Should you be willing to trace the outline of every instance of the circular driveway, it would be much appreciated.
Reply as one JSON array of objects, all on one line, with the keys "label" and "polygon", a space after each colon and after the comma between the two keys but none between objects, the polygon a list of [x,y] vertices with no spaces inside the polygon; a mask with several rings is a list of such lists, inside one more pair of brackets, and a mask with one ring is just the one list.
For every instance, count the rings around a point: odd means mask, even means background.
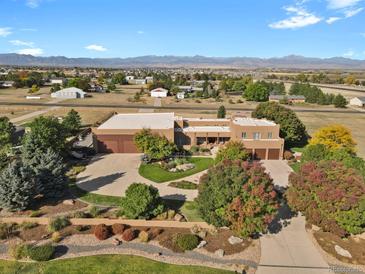
[{"label": "circular driveway", "polygon": [[[114,196],[124,196],[126,190],[133,182],[143,183],[154,186],[159,190],[160,196],[166,199],[185,200],[193,201],[197,196],[198,192],[197,190],[190,190],[180,189],[168,186],[169,182],[161,183],[155,183],[139,175],[138,170],[140,163],[140,158],[141,154],[121,154],[115,153],[113,154],[100,154],[95,156],[86,167],[86,170],[77,176],[77,186],[84,190],[96,194]],[[181,179],[197,182],[198,179],[205,171]]]}]

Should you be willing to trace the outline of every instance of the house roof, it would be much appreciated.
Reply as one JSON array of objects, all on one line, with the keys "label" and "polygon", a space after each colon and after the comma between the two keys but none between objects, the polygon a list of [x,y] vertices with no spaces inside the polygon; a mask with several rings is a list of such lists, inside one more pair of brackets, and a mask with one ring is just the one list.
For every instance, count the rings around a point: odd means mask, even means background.
[{"label": "house roof", "polygon": [[141,129],[145,128],[154,129],[169,129],[174,128],[174,123],[175,117],[174,113],[134,113],[132,114],[119,114],[115,115],[109,119],[104,123],[97,128],[100,129]]},{"label": "house roof", "polygon": [[166,93],[169,91],[163,88],[157,88],[155,89],[154,89],[150,91],[151,93],[154,92],[166,92]]},{"label": "house roof", "polygon": [[237,125],[244,126],[276,126],[276,123],[263,119],[258,119],[242,117],[236,117],[233,119],[233,123]]},{"label": "house roof", "polygon": [[87,93],[82,90],[78,88],[74,87],[72,87],[68,88],[62,89],[56,92],[56,93],[67,92],[73,92],[82,94],[86,94]]},{"label": "house roof", "polygon": [[230,127],[228,126],[194,126],[190,127],[187,127],[183,128],[183,131],[186,132],[230,132]]},{"label": "house roof", "polygon": [[356,99],[359,99],[361,102],[365,103],[365,97],[356,97],[352,99],[358,98]]}]

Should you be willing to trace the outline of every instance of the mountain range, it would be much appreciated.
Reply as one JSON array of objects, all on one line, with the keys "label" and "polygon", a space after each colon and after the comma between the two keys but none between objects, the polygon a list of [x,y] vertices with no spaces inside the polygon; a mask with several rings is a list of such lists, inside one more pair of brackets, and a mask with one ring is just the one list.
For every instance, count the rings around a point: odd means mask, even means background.
[{"label": "mountain range", "polygon": [[158,56],[152,55],[136,57],[120,58],[70,58],[62,56],[38,57],[40,56],[25,55],[13,53],[7,53],[5,54],[0,54],[0,65],[27,66],[67,67],[83,67],[134,68],[138,67],[161,68],[191,67],[198,68],[233,68],[250,69],[265,68],[288,69],[365,69],[365,60],[356,60],[342,57],[324,58],[315,58],[292,55],[275,58],[236,57],[208,57],[196,55],[197,56]]}]

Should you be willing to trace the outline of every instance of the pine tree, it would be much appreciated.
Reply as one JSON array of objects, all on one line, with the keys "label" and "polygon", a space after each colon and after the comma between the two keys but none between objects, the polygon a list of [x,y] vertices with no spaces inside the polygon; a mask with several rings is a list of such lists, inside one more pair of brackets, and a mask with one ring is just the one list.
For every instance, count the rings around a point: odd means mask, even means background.
[{"label": "pine tree", "polygon": [[31,171],[28,167],[23,165],[23,163],[19,161],[15,161],[6,168],[3,172],[0,177],[0,206],[12,211],[19,210],[25,210],[30,204],[32,200],[35,195],[34,191],[35,187],[34,178]]},{"label": "pine tree", "polygon": [[347,102],[345,98],[345,97],[340,94],[339,94],[337,95],[336,95],[333,101],[335,107],[338,108],[345,108],[347,104]]},{"label": "pine tree", "polygon": [[73,109],[71,109],[66,116],[63,121],[62,124],[67,132],[68,135],[72,135],[75,134],[80,130],[81,126],[81,118],[78,112]]}]

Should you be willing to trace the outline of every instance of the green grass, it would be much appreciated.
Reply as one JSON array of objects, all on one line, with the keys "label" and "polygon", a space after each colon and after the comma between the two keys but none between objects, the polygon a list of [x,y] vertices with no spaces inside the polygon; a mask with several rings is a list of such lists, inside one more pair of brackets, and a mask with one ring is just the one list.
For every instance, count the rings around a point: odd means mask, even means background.
[{"label": "green grass", "polygon": [[293,163],[289,163],[290,167],[292,168],[295,173],[298,173],[300,168],[301,163],[299,162],[291,162]]},{"label": "green grass", "polygon": [[198,187],[198,185],[192,182],[183,180],[182,181],[178,181],[169,183],[168,186],[169,186],[181,189],[197,189]]},{"label": "green grass", "polygon": [[175,265],[158,262],[148,259],[136,256],[122,255],[101,255],[97,256],[93,256],[59,260],[40,263],[25,263],[14,261],[10,261],[0,260],[0,273],[11,273],[34,274],[42,273],[47,274],[70,273],[74,274],[95,273],[111,274],[112,273],[131,273],[173,273],[182,274],[199,273],[206,274],[215,273],[219,274],[228,273],[233,273],[229,271],[210,268],[197,266],[179,265]]},{"label": "green grass", "polygon": [[174,173],[163,169],[157,163],[149,164],[141,164],[139,168],[139,174],[147,179],[157,183],[161,183],[174,180],[183,178],[197,173],[207,169],[214,164],[214,160],[211,158],[196,157],[192,157],[188,161],[195,164],[195,168],[182,172],[178,172]]},{"label": "green grass", "polygon": [[195,222],[201,222],[205,221],[201,218],[199,211],[198,211],[196,202],[190,201],[183,201],[166,199],[165,198],[164,202],[167,208],[172,209],[181,213],[188,220],[186,221]]}]

